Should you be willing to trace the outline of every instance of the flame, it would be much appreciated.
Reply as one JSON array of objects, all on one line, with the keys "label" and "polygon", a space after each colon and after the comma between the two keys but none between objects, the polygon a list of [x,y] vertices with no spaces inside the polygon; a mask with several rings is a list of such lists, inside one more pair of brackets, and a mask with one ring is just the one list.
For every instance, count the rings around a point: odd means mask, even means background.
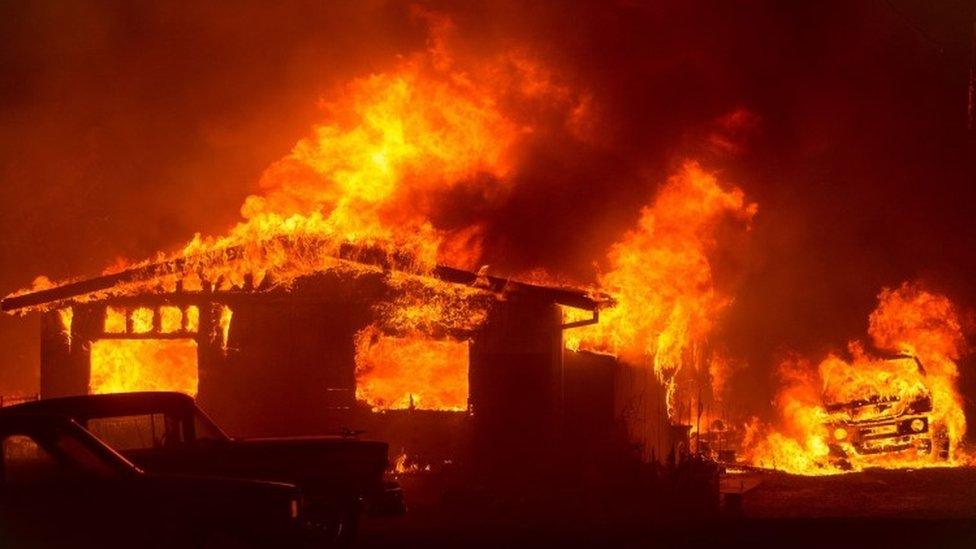
[{"label": "flame", "polygon": [[[477,268],[484,229],[478,219],[458,221],[458,215],[449,215],[459,192],[474,209],[486,209],[505,200],[514,184],[513,175],[525,142],[543,130],[560,130],[582,140],[589,97],[562,84],[554,73],[527,52],[513,48],[486,55],[480,52],[469,54],[458,46],[457,31],[450,18],[416,8],[412,14],[428,26],[429,37],[427,50],[402,57],[391,69],[356,79],[330,93],[321,103],[323,120],[283,158],[267,168],[259,182],[260,192],[247,197],[241,208],[243,220],[221,236],[196,236],[175,254],[162,254],[139,264],[116,262],[105,273],[177,260],[141,279],[72,299],[81,302],[120,295],[213,289],[286,287],[297,277],[329,270],[356,269],[337,261],[338,256],[355,261],[362,259],[356,250],[386,254],[382,266],[426,276],[438,262],[464,268]],[[50,281],[39,277],[33,288],[18,293],[50,287]]]},{"label": "flame", "polygon": [[123,308],[108,306],[105,310],[104,326],[103,327],[105,333],[125,333],[127,330],[127,311]]},{"label": "flame", "polygon": [[66,307],[58,310],[58,317],[61,324],[61,330],[65,337],[69,349],[71,348],[72,340],[72,331],[73,311],[73,307]]},{"label": "flame", "polygon": [[229,336],[233,312],[230,307],[222,306],[220,311],[220,315],[218,321],[218,325],[220,332],[222,349],[226,352],[229,340]]},{"label": "flame", "polygon": [[[161,254],[152,261],[173,260],[144,280],[126,283],[80,300],[155,292],[286,288],[298,277],[324,271],[358,274],[369,268],[383,272],[398,297],[376,308],[376,321],[360,334],[356,357],[358,394],[373,407],[416,407],[457,410],[466,408],[467,383],[464,338],[487,317],[484,291],[440,283],[428,276],[439,262],[469,269],[480,265],[484,227],[480,219],[457,220],[453,201],[461,194],[473,212],[500,204],[510,195],[525,145],[542,132],[558,130],[585,143],[594,127],[592,98],[567,86],[541,62],[520,48],[468,56],[455,43],[456,29],[449,19],[421,10],[414,11],[431,29],[427,51],[405,56],[389,70],[358,78],[331,93],[321,104],[324,120],[260,177],[258,192],[246,198],[241,208],[242,221],[220,236],[196,236],[175,254]],[[714,281],[712,258],[728,224],[747,225],[757,210],[738,188],[724,186],[694,162],[688,162],[664,185],[652,205],[643,209],[637,226],[612,247],[597,285],[615,295],[619,305],[602,313],[600,323],[567,333],[568,347],[612,353],[633,364],[650,367],[667,388],[668,416],[674,416],[678,374],[686,362],[704,368],[707,336],[732,297]],[[173,326],[163,310],[139,309],[106,318],[106,331],[115,333],[165,331]],[[395,356],[413,367],[408,372],[425,383],[417,386],[392,379]],[[187,311],[183,321],[195,333],[199,320],[197,310]],[[230,310],[218,322],[226,350]],[[417,357],[442,360],[437,372]],[[109,268],[111,273],[135,266],[121,262]]]},{"label": "flame", "polygon": [[184,327],[187,332],[196,333],[199,329],[199,307],[192,305],[187,307],[184,321],[185,325]]},{"label": "flame", "polygon": [[728,382],[731,377],[736,364],[731,358],[721,353],[715,352],[710,358],[708,362],[708,377],[710,381],[713,394],[720,397],[728,392]]},{"label": "flame", "polygon": [[91,342],[91,364],[89,393],[97,394],[137,391],[177,391],[195,396],[198,388],[197,343],[191,339],[156,340],[152,339],[104,339]]},{"label": "flame", "polygon": [[428,51],[405,57],[394,70],[356,79],[321,103],[328,122],[314,127],[310,136],[298,142],[288,155],[271,166],[260,179],[261,193],[247,197],[241,209],[244,220],[220,238],[195,237],[183,250],[183,257],[207,256],[215,251],[243,247],[243,258],[232,270],[211,271],[204,277],[212,282],[222,275],[229,284],[240,286],[248,274],[257,286],[270,274],[279,284],[302,274],[335,268],[334,261],[344,244],[384,251],[401,259],[399,267],[425,275],[439,262],[467,268],[477,267],[482,230],[477,221],[452,226],[436,224],[433,217],[450,205],[451,193],[462,188],[467,198],[487,204],[499,203],[509,192],[520,146],[541,125],[552,119],[552,110],[561,112],[566,125],[580,99],[563,86],[540,63],[521,52],[509,51],[485,58],[466,58],[452,53],[455,29],[449,19],[418,11],[432,31]]},{"label": "flame", "polygon": [[409,337],[396,337],[384,336],[374,327],[369,327],[358,333],[356,344],[356,397],[376,409],[407,409],[461,411],[467,410],[468,388],[468,343],[446,340],[430,340],[417,333]]},{"label": "flame", "polygon": [[355,358],[356,366],[357,398],[375,409],[415,409],[449,411],[463,411],[467,409],[468,387],[468,342],[455,340],[457,335],[466,335],[486,321],[490,302],[482,291],[426,278],[417,278],[391,273],[388,283],[399,292],[391,302],[382,302],[373,307],[378,320],[357,333]]},{"label": "flame", "polygon": [[387,283],[397,291],[394,299],[389,302],[381,302],[374,307],[378,320],[375,326],[391,333],[405,333],[442,334],[449,331],[468,332],[475,330],[486,321],[491,301],[483,290],[448,283],[427,277],[413,277],[391,272]]},{"label": "flame", "polygon": [[[456,45],[456,29],[449,19],[417,8],[413,13],[429,27],[429,42],[426,51],[403,57],[389,70],[358,78],[339,88],[322,101],[323,121],[260,177],[259,192],[247,197],[241,208],[242,221],[220,236],[195,235],[181,250],[133,265],[120,260],[106,270],[107,275],[138,267],[152,268],[144,277],[74,299],[79,302],[146,293],[220,291],[238,289],[288,288],[297,277],[327,271],[355,276],[367,271],[382,272],[397,297],[376,307],[376,320],[361,336],[356,358],[360,396],[375,407],[463,410],[467,405],[467,361],[465,337],[487,317],[486,291],[445,284],[429,276],[438,263],[470,269],[479,265],[484,227],[478,219],[460,220],[450,213],[459,194],[477,210],[499,204],[509,196],[524,144],[540,131],[556,129],[582,140],[591,125],[589,98],[568,88],[544,65],[520,48],[467,55]],[[177,313],[168,310],[110,308],[105,320],[106,333],[171,332]],[[199,328],[199,311],[192,307],[183,316],[184,330],[194,334]],[[231,311],[223,309],[217,327],[226,351]],[[399,387],[389,375],[395,367],[402,377],[415,377],[424,383]],[[442,361],[437,369],[421,363],[420,356]],[[418,371],[394,365],[394,356]],[[51,282],[39,279],[34,288],[49,287]]]},{"label": "flame", "polygon": [[[776,427],[762,426],[755,419],[747,428],[746,457],[756,466],[773,467],[797,474],[828,474],[871,467],[901,468],[957,465],[970,460],[958,447],[967,429],[957,383],[959,372],[956,361],[964,354],[965,344],[957,309],[947,297],[927,290],[917,283],[903,283],[898,289],[882,289],[877,308],[870,314],[868,333],[876,349],[895,356],[868,353],[859,341],[849,343],[848,359],[832,353],[814,367],[809,360],[797,358],[784,362],[779,369],[783,385],[775,401],[780,420]],[[868,451],[861,452],[850,437],[860,429],[870,429],[864,439]],[[893,425],[918,419],[920,435],[898,430]],[[938,454],[944,436],[947,458]],[[900,441],[897,433],[906,435]]]},{"label": "flame", "polygon": [[815,368],[807,360],[800,357],[790,357],[779,365],[777,372],[781,388],[773,403],[780,415],[780,430],[766,434],[763,426],[755,418],[747,425],[743,446],[747,448],[747,455],[754,465],[793,472],[804,471],[810,474],[837,471],[826,461],[829,450],[828,430],[825,424],[828,418],[821,395],[821,384]]},{"label": "flame", "polygon": [[393,461],[393,465],[392,468],[394,473],[398,475],[417,471],[417,466],[413,464],[409,465],[407,464],[408,460],[408,456],[405,452],[401,452]]},{"label": "flame", "polygon": [[610,269],[599,276],[599,286],[617,299],[616,306],[601,313],[600,323],[566,332],[566,346],[571,349],[582,349],[613,354],[632,364],[651,367],[666,387],[669,418],[675,415],[676,375],[697,343],[704,342],[719,315],[731,302],[732,297],[717,287],[713,275],[711,256],[718,246],[722,228],[731,221],[741,225],[747,224],[757,211],[756,205],[747,201],[741,189],[723,187],[714,175],[703,170],[697,163],[687,162],[662,188],[651,206],[643,208],[637,227],[612,246],[608,256]]},{"label": "flame", "polygon": [[946,425],[953,447],[957,446],[966,432],[965,414],[957,384],[960,373],[957,362],[966,352],[966,344],[958,311],[954,304],[945,296],[928,292],[918,284],[905,284],[895,290],[884,289],[879,296],[879,306],[869,317],[869,334],[876,347],[918,357],[924,366],[926,383],[932,396],[934,419]]},{"label": "flame", "polygon": [[153,331],[153,324],[155,316],[155,312],[152,308],[146,307],[138,307],[131,312],[132,333],[143,334]]},{"label": "flame", "polygon": [[172,333],[180,331],[182,329],[183,313],[179,307],[173,306],[161,306],[159,310],[160,322],[160,331],[163,333]]}]

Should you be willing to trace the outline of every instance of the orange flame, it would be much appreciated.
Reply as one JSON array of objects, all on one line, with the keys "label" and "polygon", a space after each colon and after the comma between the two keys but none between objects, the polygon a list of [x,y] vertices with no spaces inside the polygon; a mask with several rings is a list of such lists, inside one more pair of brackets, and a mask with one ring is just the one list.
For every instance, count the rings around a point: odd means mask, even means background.
[{"label": "orange flame", "polygon": [[91,366],[89,388],[90,393],[96,394],[135,391],[178,391],[195,397],[198,387],[197,354],[197,343],[191,339],[156,340],[151,339],[105,339],[91,342]]},{"label": "orange flame", "polygon": [[160,331],[163,333],[173,333],[182,330],[183,312],[179,307],[173,306],[163,306],[159,308],[160,322]]},{"label": "orange flame", "polygon": [[[418,9],[413,12],[431,29],[428,49],[405,57],[391,70],[356,79],[321,102],[326,122],[313,127],[310,136],[299,141],[287,156],[270,166],[260,180],[261,192],[248,197],[240,210],[244,220],[222,236],[195,236],[178,254],[162,254],[137,266],[117,262],[108,273],[174,258],[182,261],[169,272],[156,272],[150,280],[125,283],[108,290],[78,297],[76,301],[160,291],[199,291],[205,286],[223,290],[268,282],[283,288],[300,276],[328,270],[359,269],[337,261],[345,247],[386,252],[397,269],[424,275],[438,262],[465,268],[478,267],[483,230],[478,220],[435,222],[452,204],[453,193],[462,189],[467,200],[489,207],[505,199],[513,184],[513,174],[523,143],[541,129],[553,126],[581,139],[589,99],[559,83],[551,71],[523,51],[514,49],[487,56],[457,54],[454,24],[445,17]],[[51,282],[40,277],[31,290],[49,287]]]},{"label": "orange flame", "polygon": [[153,324],[155,316],[155,312],[152,308],[146,307],[140,307],[133,310],[131,315],[132,329],[132,333],[143,334],[153,331]]},{"label": "orange flame", "polygon": [[104,328],[104,332],[109,333],[125,333],[127,330],[127,314],[125,309],[111,306],[107,306],[105,311]]},{"label": "orange flame", "polygon": [[697,163],[689,162],[662,187],[652,206],[643,208],[637,227],[611,248],[608,257],[611,269],[599,276],[599,286],[615,297],[618,305],[602,313],[599,323],[566,333],[566,346],[572,349],[583,349],[614,354],[635,365],[649,365],[666,387],[669,417],[675,416],[675,375],[686,361],[695,344],[704,342],[719,315],[731,301],[731,297],[716,287],[710,257],[717,247],[722,227],[731,220],[741,225],[747,224],[757,211],[756,205],[747,201],[739,188],[722,188],[714,174],[704,171]]},{"label": "orange flame", "polygon": [[58,310],[58,317],[61,324],[61,330],[65,337],[69,349],[71,348],[72,340],[72,333],[73,311],[73,307],[66,307]]},{"label": "orange flame", "polygon": [[221,309],[218,321],[218,326],[220,331],[221,343],[222,349],[226,352],[228,346],[231,323],[233,315],[233,312],[231,308],[227,306],[223,306]]},{"label": "orange flame", "polygon": [[[438,262],[469,268],[477,266],[481,230],[476,221],[461,226],[439,227],[431,220],[456,188],[464,188],[466,195],[491,205],[507,196],[519,146],[557,105],[567,123],[580,99],[555,82],[553,76],[537,62],[518,52],[507,52],[485,59],[465,59],[451,54],[454,29],[449,19],[423,13],[433,32],[428,51],[407,57],[393,70],[355,80],[322,104],[329,122],[315,127],[311,136],[298,142],[289,155],[269,167],[260,181],[262,194],[249,196],[240,210],[245,219],[222,238],[195,237],[182,252],[187,257],[243,245],[246,259],[230,272],[220,272],[231,284],[240,285],[246,273],[258,284],[270,274],[280,283],[299,275],[335,267],[332,261],[344,243],[381,249],[409,258],[411,270],[425,274]],[[304,243],[316,244],[303,250]],[[285,245],[274,239],[284,237]]]},{"label": "orange flame", "polygon": [[196,333],[199,329],[199,307],[190,305],[192,306],[187,307],[184,321],[186,332]]},{"label": "orange flame", "polygon": [[[455,341],[485,319],[484,291],[457,289],[427,276],[438,262],[465,268],[478,267],[483,229],[478,220],[439,222],[459,190],[483,207],[497,204],[508,196],[522,144],[544,126],[555,125],[580,139],[588,126],[589,100],[561,85],[550,71],[523,51],[510,50],[491,55],[458,55],[454,46],[455,28],[449,19],[421,10],[414,11],[431,29],[428,49],[402,58],[391,70],[358,78],[321,101],[325,119],[261,176],[259,193],[247,197],[241,209],[243,220],[222,236],[195,236],[178,254],[162,254],[140,265],[114,264],[107,273],[158,262],[166,265],[145,279],[77,298],[82,301],[142,293],[287,287],[298,277],[324,271],[359,273],[379,268],[356,263],[362,254],[385,253],[391,272],[386,278],[401,297],[377,309],[377,321],[369,330],[371,344],[357,347],[361,395],[374,406],[406,406],[404,398],[423,408],[465,409],[466,405],[466,358]],[[108,310],[105,332],[144,334],[176,331],[177,313],[167,309]],[[395,358],[424,369],[417,358],[422,355],[446,361],[440,373],[423,374],[424,386],[389,390],[400,394],[387,394],[383,377]],[[196,333],[200,312],[192,307],[182,315],[183,331]],[[226,351],[231,312],[223,310],[217,327]],[[141,341],[123,352],[147,354],[151,344]],[[380,330],[398,338],[400,350],[378,334]],[[401,348],[417,350],[417,357],[402,356]],[[47,279],[38,279],[34,289],[51,286]],[[99,390],[127,383],[98,383]],[[121,354],[122,348],[109,353],[103,343],[100,354]]]},{"label": "orange flame", "polygon": [[784,384],[775,402],[781,419],[775,430],[753,421],[747,429],[747,458],[757,466],[772,467],[799,474],[827,474],[870,467],[898,468],[955,465],[969,460],[958,447],[967,429],[961,399],[957,389],[958,361],[966,348],[958,313],[949,298],[926,290],[919,284],[904,283],[897,289],[882,289],[878,305],[869,318],[868,333],[876,349],[896,356],[875,356],[865,351],[861,342],[849,343],[850,360],[831,354],[815,368],[803,358],[787,361],[780,368]]},{"label": "orange flame", "polygon": [[357,337],[356,352],[357,398],[377,409],[408,409],[462,411],[467,410],[468,388],[468,344],[464,342],[430,340],[420,336],[402,338],[383,336],[374,327],[363,330]]}]

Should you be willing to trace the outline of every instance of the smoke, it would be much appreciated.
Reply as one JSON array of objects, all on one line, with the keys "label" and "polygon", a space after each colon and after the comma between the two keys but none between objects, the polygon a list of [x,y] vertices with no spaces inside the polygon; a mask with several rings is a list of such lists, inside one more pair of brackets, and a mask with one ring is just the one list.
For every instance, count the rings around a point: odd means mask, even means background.
[{"label": "smoke", "polygon": [[[487,208],[457,189],[436,199],[458,206],[441,211],[435,223],[449,227],[477,217],[481,257],[497,275],[541,270],[577,283],[593,282],[608,248],[633,226],[661,183],[689,157],[741,189],[760,207],[747,242],[715,260],[715,277],[739,288],[717,332],[729,353],[750,363],[728,381],[731,394],[747,395],[760,407],[772,394],[770,366],[783,347],[808,353],[843,344],[850,333],[861,333],[878,288],[908,279],[928,279],[962,303],[973,303],[965,273],[973,271],[976,230],[964,196],[976,173],[972,142],[964,134],[969,8],[965,2],[898,2],[910,25],[883,2],[829,2],[807,7],[770,2],[685,2],[662,6],[648,2],[497,2],[404,4],[400,2],[256,3],[227,7],[116,3],[67,7],[8,2],[1,8],[0,65],[7,76],[0,93],[0,197],[5,210],[0,220],[0,283],[8,292],[27,285],[38,273],[59,278],[96,273],[119,258],[137,259],[180,246],[196,232],[221,234],[238,221],[245,197],[260,192],[261,175],[321,121],[329,95],[350,81],[388,70],[429,46],[424,10],[448,16],[457,29],[456,54],[468,59],[516,50],[539,59],[574,96],[577,125],[540,133],[523,146],[506,197]],[[3,316],[0,322],[0,394],[33,392],[37,381],[36,322]]]}]

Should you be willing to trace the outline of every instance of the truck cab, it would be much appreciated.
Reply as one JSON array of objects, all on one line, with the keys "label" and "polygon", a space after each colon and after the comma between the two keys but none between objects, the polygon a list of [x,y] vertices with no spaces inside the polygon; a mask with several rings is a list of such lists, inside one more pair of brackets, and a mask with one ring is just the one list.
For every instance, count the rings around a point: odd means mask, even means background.
[{"label": "truck cab", "polygon": [[35,413],[56,414],[70,417],[138,466],[151,472],[217,476],[293,483],[303,490],[305,519],[318,525],[324,537],[344,541],[353,540],[361,515],[397,515],[406,512],[402,491],[396,483],[384,481],[389,447],[384,442],[361,440],[350,435],[253,439],[236,439],[228,436],[185,394],[169,392],[140,392],[68,397],[43,400],[5,408],[0,414]]},{"label": "truck cab", "polygon": [[863,391],[855,397],[831,398],[826,395],[836,395],[828,381],[825,392],[825,408],[829,418],[825,425],[828,431],[831,461],[843,468],[850,468],[852,460],[857,459],[868,464],[894,454],[915,458],[930,457],[945,460],[949,458],[949,440],[945,427],[932,420],[933,407],[931,394],[926,384],[924,367],[917,357],[906,355],[895,355],[883,359],[892,374],[888,376],[888,384],[902,388],[902,391]]}]

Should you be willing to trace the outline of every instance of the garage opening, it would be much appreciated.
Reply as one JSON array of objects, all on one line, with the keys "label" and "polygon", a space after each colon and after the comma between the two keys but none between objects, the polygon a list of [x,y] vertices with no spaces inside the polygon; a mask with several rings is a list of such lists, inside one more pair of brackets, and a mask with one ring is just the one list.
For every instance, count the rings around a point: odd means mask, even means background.
[{"label": "garage opening", "polygon": [[400,410],[407,409],[449,411],[465,411],[468,405],[468,383],[469,345],[467,341],[442,340],[381,336],[367,331],[358,335],[356,361],[356,397],[377,410]]},{"label": "garage opening", "polygon": [[188,338],[170,339],[102,339],[91,343],[89,394],[99,394],[138,391],[177,391],[196,397],[199,379],[196,341]]}]

